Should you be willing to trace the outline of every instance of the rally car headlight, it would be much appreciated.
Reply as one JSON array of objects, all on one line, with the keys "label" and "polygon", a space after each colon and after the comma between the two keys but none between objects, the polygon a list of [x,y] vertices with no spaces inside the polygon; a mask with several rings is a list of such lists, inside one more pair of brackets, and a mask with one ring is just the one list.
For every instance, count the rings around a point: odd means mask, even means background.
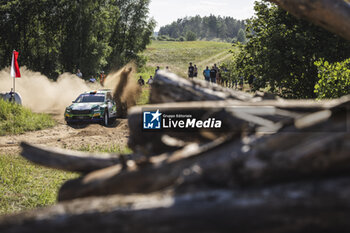
[{"label": "rally car headlight", "polygon": [[92,111],[97,112],[95,111],[100,111],[100,109],[97,105],[97,107],[92,108]]},{"label": "rally car headlight", "polygon": [[72,110],[67,108],[66,111],[68,113],[72,112],[70,111]]}]

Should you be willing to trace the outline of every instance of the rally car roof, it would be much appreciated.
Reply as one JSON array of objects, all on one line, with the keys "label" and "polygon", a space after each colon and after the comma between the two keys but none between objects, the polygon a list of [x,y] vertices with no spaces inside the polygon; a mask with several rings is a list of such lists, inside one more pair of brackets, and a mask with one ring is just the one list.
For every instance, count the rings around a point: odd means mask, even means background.
[{"label": "rally car roof", "polygon": [[101,89],[99,90],[93,90],[84,92],[84,94],[104,94],[108,92],[112,92],[111,91],[110,89]]}]

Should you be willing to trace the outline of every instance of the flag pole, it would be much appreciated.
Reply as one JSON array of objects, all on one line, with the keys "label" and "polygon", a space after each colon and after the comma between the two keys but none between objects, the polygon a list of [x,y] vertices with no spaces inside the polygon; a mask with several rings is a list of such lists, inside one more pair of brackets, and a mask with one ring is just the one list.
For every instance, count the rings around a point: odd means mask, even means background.
[{"label": "flag pole", "polygon": [[21,77],[19,67],[17,60],[18,56],[18,52],[14,50],[13,51],[12,55],[11,70],[11,75],[13,78],[13,90],[11,91],[15,92],[16,91],[15,89],[16,85],[15,87],[15,81],[17,77]]},{"label": "flag pole", "polygon": [[16,77],[13,77],[13,91],[15,94],[15,83]]}]

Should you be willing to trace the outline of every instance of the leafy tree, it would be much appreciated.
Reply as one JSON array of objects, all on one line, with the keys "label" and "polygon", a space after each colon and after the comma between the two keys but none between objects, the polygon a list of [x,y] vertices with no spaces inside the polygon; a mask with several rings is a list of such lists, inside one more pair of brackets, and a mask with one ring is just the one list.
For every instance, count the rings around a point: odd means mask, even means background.
[{"label": "leafy tree", "polygon": [[148,21],[148,13],[149,11],[148,6],[151,0],[114,0],[115,4],[120,9],[121,17],[114,24],[112,36],[110,42],[110,46],[114,49],[108,59],[109,69],[118,68],[124,65],[131,60],[135,60],[137,62],[139,59],[138,53],[145,49],[147,45],[151,42],[151,37],[153,34],[153,30],[155,26],[155,21],[152,19]]},{"label": "leafy tree", "polygon": [[198,38],[197,37],[195,33],[191,31],[187,31],[186,36],[186,40],[189,41],[194,41]]},{"label": "leafy tree", "polygon": [[237,41],[241,42],[242,43],[246,43],[246,38],[245,31],[241,28],[238,33],[237,36]]},{"label": "leafy tree", "polygon": [[315,91],[317,98],[321,99],[328,98],[338,98],[342,96],[350,94],[350,58],[342,62],[338,62],[331,64],[327,61],[322,59],[314,63],[318,68],[318,74],[319,80],[315,86]]},{"label": "leafy tree", "polygon": [[330,62],[334,62],[343,60],[349,57],[350,51],[350,43],[339,37],[325,30],[310,23],[296,18],[273,4],[263,2],[255,2],[255,10],[256,16],[248,20],[246,30],[248,41],[245,46],[240,45],[242,49],[241,53],[238,55],[235,68],[246,77],[252,74],[259,79],[256,83],[261,85],[257,88],[269,86],[271,91],[288,98],[316,98],[314,90],[315,85],[318,80],[317,76],[318,72],[314,62],[322,58]]},{"label": "leafy tree", "polygon": [[9,57],[9,59],[0,59],[0,68],[8,66],[10,62],[10,56],[13,49],[19,50],[21,65],[25,65],[32,70],[41,72],[46,75],[53,78],[57,77],[60,72],[74,72],[77,68],[81,69],[85,77],[95,74],[103,69],[119,68],[131,60],[139,61],[144,60],[138,55],[150,41],[155,24],[154,20],[148,20],[148,10],[149,0],[62,0],[58,1],[48,0],[8,0],[0,2],[0,57]]},{"label": "leafy tree", "polygon": [[160,28],[159,35],[166,35],[172,38],[178,38],[182,36],[185,36],[188,31],[195,33],[197,38],[210,40],[217,38],[230,41],[237,36],[239,29],[245,29],[245,21],[237,20],[231,17],[223,17],[211,15],[206,17],[202,17],[198,15],[193,17],[186,17],[178,20],[168,25],[164,26]]}]

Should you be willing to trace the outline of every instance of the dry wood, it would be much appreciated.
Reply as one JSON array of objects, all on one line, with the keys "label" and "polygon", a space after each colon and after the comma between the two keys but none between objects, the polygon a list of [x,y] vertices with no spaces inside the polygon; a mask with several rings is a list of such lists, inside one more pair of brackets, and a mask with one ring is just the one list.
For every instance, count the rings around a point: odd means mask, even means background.
[{"label": "dry wood", "polygon": [[[61,188],[59,192],[59,200],[67,200],[89,196],[98,196],[122,193],[120,194],[141,193],[148,193],[160,190],[175,184],[176,180],[180,177],[184,169],[194,163],[194,162],[198,156],[205,152],[209,152],[218,146],[226,142],[229,138],[223,137],[211,142],[203,145],[191,144],[169,155],[165,154],[151,159],[149,166],[143,166],[140,170],[135,163],[128,163],[128,168],[123,171],[121,165],[114,166],[101,170],[90,173],[84,177],[66,182]],[[216,152],[211,152],[212,154]]]},{"label": "dry wood", "polygon": [[[23,148],[21,155],[27,159],[35,163],[48,167],[67,171],[87,173],[92,171],[101,169],[112,166],[121,162],[121,155],[113,154],[89,153],[67,150],[56,148],[55,149],[43,146],[35,146],[29,143],[21,142],[22,150]],[[123,159],[129,159],[133,157],[132,155],[128,155],[123,157]]]},{"label": "dry wood", "polygon": [[[175,138],[183,141],[198,142],[204,142],[222,133],[233,132],[238,135],[252,131],[257,128],[260,133],[272,133],[276,132],[280,129],[294,123],[294,121],[301,126],[306,127],[307,120],[299,118],[309,115],[309,125],[314,123],[315,116],[309,114],[320,111],[328,111],[342,107],[349,103],[349,97],[345,97],[341,99],[330,101],[319,101],[273,100],[269,100],[257,102],[245,102],[232,100],[230,101],[217,101],[215,102],[209,101],[170,103],[150,105],[139,107],[135,107],[129,110],[129,119],[130,135],[128,144],[135,152],[148,156],[176,150],[180,148],[183,144],[175,145],[170,145],[164,142],[164,135],[168,135]],[[223,119],[223,131],[218,131],[212,132],[208,138],[205,131],[199,130],[191,132],[191,134],[164,130],[160,131],[152,131],[142,130],[143,114],[144,110],[150,110],[155,111],[160,109],[161,113],[169,115],[181,113],[196,116],[201,119],[210,116],[216,119]]]},{"label": "dry wood", "polygon": [[146,233],[168,233],[189,232],[193,233],[232,232],[262,233],[267,232],[300,233],[308,232],[312,233],[329,232],[346,233],[350,231],[350,200],[348,196],[350,189],[350,178],[335,178],[324,181],[314,180],[256,189],[249,189],[232,191],[228,190],[219,190],[199,191],[195,193],[174,196],[166,193],[161,193],[145,195],[109,196],[111,197],[81,199],[69,202],[64,202],[52,207],[0,218],[0,233],[59,233],[66,232],[85,233],[96,232],[105,233],[109,232]]},{"label": "dry wood", "polygon": [[218,85],[209,83],[203,80],[193,79],[195,80],[190,80],[182,78],[172,73],[164,71],[159,71],[155,77],[154,81],[152,85],[152,90],[150,94],[150,103],[165,103],[176,102],[197,101],[201,101],[208,100],[212,101],[232,99],[243,101],[250,101],[253,99],[252,95],[242,92],[222,87]]},{"label": "dry wood", "polygon": [[310,21],[322,27],[343,37],[348,40],[350,40],[350,4],[348,0],[312,0],[314,1],[306,0],[270,0],[268,1],[276,3],[284,9],[296,16]]},{"label": "dry wood", "polygon": [[[235,186],[260,185],[272,183],[282,183],[290,180],[314,177],[320,177],[335,174],[348,175],[350,168],[350,145],[349,141],[350,135],[346,130],[345,123],[331,119],[324,122],[316,124],[308,128],[295,132],[295,126],[291,126],[278,134],[270,136],[265,136],[256,141],[245,143],[238,140],[232,140],[224,144],[218,143],[215,147],[204,145],[207,149],[186,147],[182,150],[170,154],[171,158],[176,155],[182,159],[166,163],[150,162],[149,166],[138,168],[133,167],[128,171],[121,172],[121,168],[110,168],[104,171],[97,171],[77,180],[66,183],[60,191],[60,199],[65,200],[79,197],[104,195],[120,193],[124,194],[131,193],[144,193],[153,192],[176,185],[183,189],[194,184],[214,184],[224,187]],[[321,131],[311,131],[316,129]],[[188,158],[188,154],[193,155]]]}]

